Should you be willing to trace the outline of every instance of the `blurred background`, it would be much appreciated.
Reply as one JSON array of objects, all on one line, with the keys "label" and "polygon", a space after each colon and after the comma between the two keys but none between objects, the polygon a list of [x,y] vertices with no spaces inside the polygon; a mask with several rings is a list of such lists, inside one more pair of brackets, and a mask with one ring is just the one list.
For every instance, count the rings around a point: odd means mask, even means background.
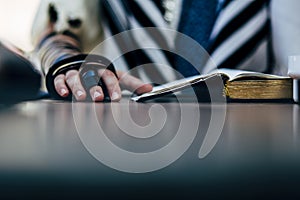
[{"label": "blurred background", "polygon": [[30,36],[31,28],[36,10],[37,10],[38,6],[40,0],[8,0],[10,1],[4,0],[0,0],[0,40],[4,39],[12,43],[16,46],[24,50],[29,51],[33,49],[32,45],[30,41]]}]

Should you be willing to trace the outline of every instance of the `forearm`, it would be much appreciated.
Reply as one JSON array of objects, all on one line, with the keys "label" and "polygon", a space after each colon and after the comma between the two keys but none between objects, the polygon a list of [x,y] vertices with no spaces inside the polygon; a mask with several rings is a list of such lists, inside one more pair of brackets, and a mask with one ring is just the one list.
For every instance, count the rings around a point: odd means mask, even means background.
[{"label": "forearm", "polygon": [[70,32],[69,34],[58,34],[54,32],[52,32],[47,34],[44,38],[41,38],[41,41],[38,43],[37,48],[37,54],[44,73],[46,75],[48,74],[50,69],[58,62],[77,55],[81,54],[80,42],[79,41],[74,34],[74,36],[71,36]]}]

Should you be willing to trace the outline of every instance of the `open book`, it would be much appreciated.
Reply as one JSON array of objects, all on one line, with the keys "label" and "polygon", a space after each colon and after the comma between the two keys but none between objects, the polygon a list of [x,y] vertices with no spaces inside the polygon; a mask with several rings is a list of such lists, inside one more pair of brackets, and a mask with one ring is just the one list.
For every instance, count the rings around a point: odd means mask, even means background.
[{"label": "open book", "polygon": [[154,99],[165,95],[180,91],[186,88],[193,87],[196,92],[205,91],[200,88],[206,86],[206,82],[213,79],[218,78],[223,81],[221,93],[229,99],[236,100],[292,100],[293,96],[293,80],[289,77],[260,73],[240,70],[224,69],[220,69],[205,75],[198,75],[186,78],[179,80],[155,87],[153,89],[151,92],[143,94],[139,96],[132,97],[131,100],[139,102]]}]

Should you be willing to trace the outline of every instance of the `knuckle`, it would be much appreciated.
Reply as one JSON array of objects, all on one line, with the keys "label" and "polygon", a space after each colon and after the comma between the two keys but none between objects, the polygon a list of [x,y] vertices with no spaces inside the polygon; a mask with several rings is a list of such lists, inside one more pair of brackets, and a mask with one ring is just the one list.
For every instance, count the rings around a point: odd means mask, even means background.
[{"label": "knuckle", "polygon": [[105,79],[105,83],[106,85],[111,87],[117,84],[116,80],[114,78],[108,77]]},{"label": "knuckle", "polygon": [[112,71],[108,70],[104,70],[102,73],[102,76],[107,77],[115,77],[115,75]]},{"label": "knuckle", "polygon": [[66,75],[66,79],[68,79],[72,77],[74,77],[78,75],[78,71],[76,70],[71,70],[67,72]]},{"label": "knuckle", "polygon": [[65,79],[64,75],[60,75],[58,76],[54,79],[54,83],[55,85],[59,85],[64,84]]},{"label": "knuckle", "polygon": [[72,77],[68,77],[67,76],[66,81],[69,86],[74,86],[79,84],[80,82],[79,81],[79,77],[75,76],[70,76]]}]

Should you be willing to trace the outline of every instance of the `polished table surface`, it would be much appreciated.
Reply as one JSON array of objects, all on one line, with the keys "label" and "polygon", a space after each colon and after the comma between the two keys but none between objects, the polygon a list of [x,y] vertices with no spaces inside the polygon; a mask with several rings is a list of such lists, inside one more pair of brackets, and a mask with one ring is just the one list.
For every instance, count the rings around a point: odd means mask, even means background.
[{"label": "polished table surface", "polygon": [[[181,103],[168,102],[152,103],[135,103],[124,100],[118,103],[75,103],[51,101],[42,101],[28,102],[8,107],[2,107],[0,111],[0,196],[25,198],[44,197],[82,199],[95,197],[138,198],[198,198],[245,197],[295,196],[299,194],[300,178],[300,110],[298,104],[262,103],[239,104],[235,103],[210,105],[212,104],[187,102]],[[171,148],[164,151],[156,151],[166,147]],[[171,157],[175,159],[169,163],[165,162]],[[109,149],[107,140],[114,147]],[[103,133],[106,137],[97,137]],[[152,153],[157,154],[154,159]]]}]

